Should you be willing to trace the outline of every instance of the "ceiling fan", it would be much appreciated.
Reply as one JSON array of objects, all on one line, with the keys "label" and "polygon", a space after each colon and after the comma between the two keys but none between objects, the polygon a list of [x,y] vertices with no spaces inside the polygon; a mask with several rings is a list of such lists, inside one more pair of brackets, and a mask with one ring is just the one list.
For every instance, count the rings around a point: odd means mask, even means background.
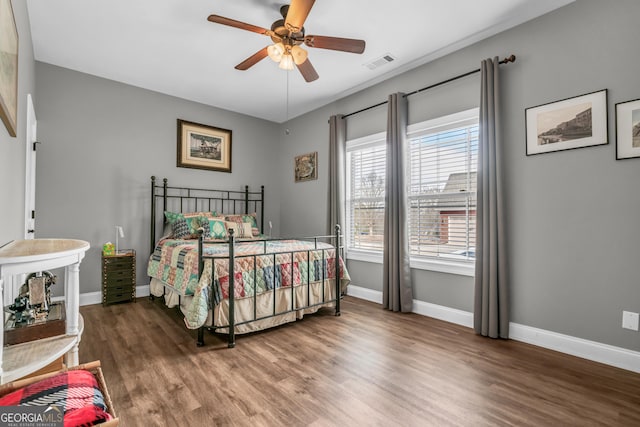
[{"label": "ceiling fan", "polygon": [[307,57],[307,51],[299,45],[304,44],[309,47],[341,51],[362,54],[365,48],[365,40],[313,35],[306,35],[303,25],[313,5],[316,0],[292,0],[290,5],[285,5],[280,8],[280,12],[283,18],[275,21],[269,29],[256,26],[232,19],[213,14],[208,17],[209,22],[221,24],[269,36],[274,43],[258,51],[239,64],[234,67],[239,70],[246,70],[268,56],[273,60],[279,63],[279,67],[283,69],[292,70],[295,65],[307,82],[315,81],[319,76]]}]

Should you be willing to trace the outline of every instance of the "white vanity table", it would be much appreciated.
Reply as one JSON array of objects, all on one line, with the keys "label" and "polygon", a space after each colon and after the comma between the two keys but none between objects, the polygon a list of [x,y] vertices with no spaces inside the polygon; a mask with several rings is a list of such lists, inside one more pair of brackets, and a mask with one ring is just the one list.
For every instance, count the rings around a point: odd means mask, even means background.
[{"label": "white vanity table", "polygon": [[34,239],[32,240],[20,240],[12,242],[0,249],[0,297],[9,283],[16,286],[12,276],[64,267],[64,286],[66,317],[66,335],[58,336],[4,347],[4,333],[0,334],[0,383],[10,382],[43,368],[65,355],[67,367],[78,365],[78,348],[84,325],[82,317],[79,313],[79,266],[90,245],[87,241],[68,239]]}]

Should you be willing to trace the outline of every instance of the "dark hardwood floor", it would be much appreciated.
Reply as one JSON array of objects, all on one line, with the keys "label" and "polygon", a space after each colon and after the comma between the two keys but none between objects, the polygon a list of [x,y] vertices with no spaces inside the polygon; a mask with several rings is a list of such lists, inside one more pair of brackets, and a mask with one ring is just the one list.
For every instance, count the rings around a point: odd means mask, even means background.
[{"label": "dark hardwood floor", "polygon": [[122,426],[302,426],[306,425],[323,426],[488,426],[505,425],[528,426],[640,426],[640,375],[514,341],[492,340],[476,336],[470,329],[414,314],[393,314],[372,303],[345,297],[341,317],[335,317],[332,310],[323,310],[300,321],[260,333],[238,336],[236,349],[227,349],[224,335],[205,334],[206,346],[201,348],[195,347],[195,331],[188,331],[176,311],[165,308],[159,300],[139,299],[137,303],[115,305],[104,308],[100,305],[81,307],[85,328],[80,347],[80,361],[101,360],[106,381]]}]

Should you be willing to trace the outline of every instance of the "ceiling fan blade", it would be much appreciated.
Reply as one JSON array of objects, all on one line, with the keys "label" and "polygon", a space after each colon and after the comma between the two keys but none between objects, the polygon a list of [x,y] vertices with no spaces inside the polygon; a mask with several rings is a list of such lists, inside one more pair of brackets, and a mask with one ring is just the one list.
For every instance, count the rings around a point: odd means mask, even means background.
[{"label": "ceiling fan blade", "polygon": [[311,82],[320,78],[315,69],[308,59],[302,63],[296,66],[304,78],[306,82]]},{"label": "ceiling fan blade", "polygon": [[273,31],[257,26],[256,26],[239,21],[229,18],[224,17],[217,15],[211,14],[207,19],[211,22],[229,26],[253,32],[260,34],[270,35]]},{"label": "ceiling fan blade", "polygon": [[309,13],[311,9],[314,4],[315,0],[292,0],[287,13],[285,23],[285,27],[294,34],[300,32]]},{"label": "ceiling fan blade", "polygon": [[363,40],[343,38],[313,35],[309,35],[304,38],[304,44],[310,47],[334,50],[355,53],[360,54],[364,52],[365,48],[365,41]]},{"label": "ceiling fan blade", "polygon": [[242,70],[246,70],[254,65],[263,59],[268,56],[267,47],[265,47],[254,54],[239,64],[235,66],[235,69]]}]

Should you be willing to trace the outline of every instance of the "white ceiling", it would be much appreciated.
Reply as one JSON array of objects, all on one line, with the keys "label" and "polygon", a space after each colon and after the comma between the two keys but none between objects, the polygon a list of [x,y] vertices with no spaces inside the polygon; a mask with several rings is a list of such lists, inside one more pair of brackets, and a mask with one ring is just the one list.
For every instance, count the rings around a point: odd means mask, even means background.
[{"label": "white ceiling", "polygon": [[[363,55],[309,48],[309,58],[321,78],[307,84],[297,70],[285,72],[267,57],[247,71],[235,71],[234,66],[271,42],[267,36],[209,22],[205,19],[212,13],[267,28],[280,17],[279,8],[284,2],[266,0],[27,0],[36,60],[280,123],[453,51],[569,3],[574,0],[350,0],[317,0],[305,23],[306,34],[365,39],[367,44]],[[397,59],[393,62],[372,71],[364,65],[389,53]],[[495,52],[504,56],[513,52]]]}]

